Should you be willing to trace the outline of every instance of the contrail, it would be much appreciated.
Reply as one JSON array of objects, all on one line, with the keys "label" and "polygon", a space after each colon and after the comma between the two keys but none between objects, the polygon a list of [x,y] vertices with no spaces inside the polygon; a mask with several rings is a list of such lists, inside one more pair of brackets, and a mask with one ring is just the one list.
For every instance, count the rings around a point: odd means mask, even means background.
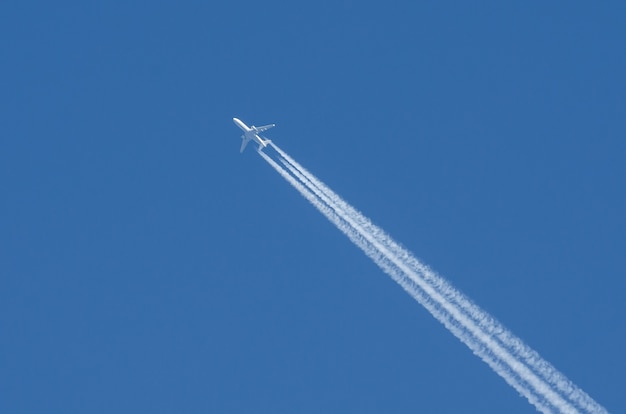
[{"label": "contrail", "polygon": [[[390,253],[388,249],[373,239],[366,233],[358,234],[372,245],[389,263],[382,264],[375,260],[378,265],[395,279],[408,277],[412,284],[410,289],[406,289],[417,301],[425,307],[458,338],[521,394],[542,411],[549,412],[554,412],[537,397],[537,393],[563,412],[576,412],[575,408],[554,392],[533,373],[524,366],[500,345],[482,331],[460,310],[444,299],[440,293],[427,284]],[[333,203],[315,187],[311,187],[304,176],[287,162],[283,161],[288,170],[302,181],[306,183],[316,196],[329,205]],[[353,231],[357,231],[359,227],[350,217],[346,217],[342,212],[333,205],[339,216],[353,227]],[[366,247],[356,244],[368,253]]]},{"label": "contrail", "polygon": [[415,277],[432,285],[449,301],[454,304],[488,335],[494,338],[519,360],[521,360],[545,381],[586,412],[605,412],[607,411],[573,383],[519,338],[514,335],[493,317],[476,305],[463,294],[450,285],[447,281],[417,260],[412,254],[397,243],[380,228],[372,224],[370,220],[351,206],[313,175],[277,146],[273,145],[276,150],[287,163],[292,165],[297,171],[292,174],[300,174],[299,180],[307,184],[309,190],[317,194],[319,198],[326,197],[328,205],[333,205],[342,210],[361,228],[363,232],[372,236],[376,241],[389,250],[394,257],[406,264],[412,271],[407,273],[410,278]]},{"label": "contrail", "polygon": [[[486,347],[469,332],[455,320],[455,316],[446,311],[418,286],[406,276],[404,271],[398,268],[374,246],[353,228],[346,224],[336,212],[321,201],[297,180],[289,174],[273,160],[263,153],[260,153],[263,158],[336,226],[343,232],[376,263],[443,324],[456,336],[465,343],[495,371],[539,409],[544,412],[554,412],[546,402],[542,401],[543,397],[539,397],[525,384],[525,380],[519,379],[510,367],[488,351]],[[561,412],[577,412],[571,408],[564,408]],[[567,405],[564,401],[558,404]],[[458,317],[458,312],[453,311]],[[559,399],[556,395],[554,399]]]},{"label": "contrail", "polygon": [[[578,412],[571,402],[589,412],[607,412],[557,371],[487,314],[453,288],[443,279],[422,264],[364,216],[353,208],[280,149],[273,145],[284,159],[280,159],[292,175],[265,154],[260,153],[264,159],[359,247],[456,336],[530,402],[543,412],[553,412],[552,407],[562,412]],[[571,401],[556,393],[546,382],[546,378],[556,389],[565,391]],[[519,360],[524,360],[536,373]]]}]

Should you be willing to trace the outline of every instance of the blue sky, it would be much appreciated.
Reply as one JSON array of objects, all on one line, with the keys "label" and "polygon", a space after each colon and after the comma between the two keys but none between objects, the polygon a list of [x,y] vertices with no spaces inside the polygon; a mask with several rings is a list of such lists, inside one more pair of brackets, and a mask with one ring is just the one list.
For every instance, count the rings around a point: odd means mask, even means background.
[{"label": "blue sky", "polygon": [[626,241],[626,71],[624,3],[556,2],[511,5],[498,2],[249,2],[214,4],[210,2],[20,2],[8,0],[0,8],[0,187],[0,397],[5,412],[37,413],[378,412],[535,412],[528,404],[405,293],[250,150],[239,155],[239,132],[231,120],[234,115],[251,124],[277,123],[269,137],[525,341],[611,412],[626,412],[623,396]]}]

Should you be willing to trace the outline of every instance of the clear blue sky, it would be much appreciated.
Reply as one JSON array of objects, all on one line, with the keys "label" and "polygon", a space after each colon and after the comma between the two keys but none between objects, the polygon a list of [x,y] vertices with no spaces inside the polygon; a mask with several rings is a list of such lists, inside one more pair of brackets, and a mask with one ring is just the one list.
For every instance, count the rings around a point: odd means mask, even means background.
[{"label": "clear blue sky", "polygon": [[266,135],[507,326],[611,412],[624,412],[626,252],[626,7],[623,2],[555,2],[509,5],[498,2],[244,1],[236,2],[47,2],[7,0],[0,7],[0,402],[5,413],[251,413],[382,413],[535,412],[528,404],[374,265],[251,150],[239,155],[239,131],[231,120],[234,115],[251,124],[277,123]]}]

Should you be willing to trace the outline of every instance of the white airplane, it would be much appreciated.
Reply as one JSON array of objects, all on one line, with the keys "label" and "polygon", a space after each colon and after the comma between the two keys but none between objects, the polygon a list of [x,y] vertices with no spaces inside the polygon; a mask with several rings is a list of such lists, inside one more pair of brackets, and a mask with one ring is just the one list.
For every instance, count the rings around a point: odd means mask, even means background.
[{"label": "white airplane", "polygon": [[244,135],[241,136],[242,140],[242,144],[239,152],[243,152],[246,146],[251,140],[259,144],[258,152],[267,146],[271,141],[267,139],[264,139],[258,134],[269,129],[275,126],[275,124],[271,124],[263,126],[257,127],[256,128],[253,124],[250,128],[237,118],[233,118],[234,123],[241,129],[244,131]]}]

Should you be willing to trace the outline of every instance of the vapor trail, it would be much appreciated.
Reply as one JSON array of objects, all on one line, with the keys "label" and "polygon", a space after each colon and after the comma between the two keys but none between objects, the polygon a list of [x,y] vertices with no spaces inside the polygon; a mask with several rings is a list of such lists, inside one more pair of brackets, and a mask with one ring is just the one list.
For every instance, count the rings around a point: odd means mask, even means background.
[{"label": "vapor trail", "polygon": [[313,175],[277,146],[272,144],[273,148],[290,164],[301,174],[303,182],[308,182],[309,190],[323,194],[328,199],[328,203],[345,212],[365,233],[370,235],[378,242],[389,250],[393,256],[408,266],[413,271],[408,273],[408,277],[416,277],[425,281],[433,286],[449,301],[454,304],[466,314],[488,335],[494,338],[519,360],[521,360],[545,381],[585,412],[600,413],[607,411],[572,382],[519,338],[513,334],[494,318],[475,304],[462,293],[453,287],[443,278],[439,276],[413,256],[410,252],[397,243],[381,229],[373,224],[369,219],[351,206]]},{"label": "vapor trail", "polygon": [[[545,396],[538,396],[526,383],[525,379],[520,378],[509,365],[489,351],[485,345],[457,321],[458,313],[453,310],[452,314],[441,307],[439,303],[432,299],[433,292],[426,292],[406,276],[405,272],[400,269],[379,250],[347,223],[331,208],[321,201],[302,184],[264,153],[259,153],[262,157],[324,215],[354,243],[360,248],[384,271],[388,274],[450,331],[463,342],[507,382],[541,411],[548,413],[554,412],[550,407],[552,403],[544,401]],[[564,408],[561,412],[576,412],[572,407]],[[564,401],[557,405],[567,405]],[[514,360],[513,365],[518,363]]]},{"label": "vapor trail", "polygon": [[[391,270],[385,269],[381,263],[376,263],[390,275],[408,279],[412,282],[407,290],[418,302],[424,306],[459,339],[486,363],[508,383],[540,410],[546,412],[553,412],[541,399],[547,400],[552,405],[559,408],[560,412],[573,413],[577,411],[560,396],[552,391],[549,386],[522,364],[504,348],[478,328],[472,320],[452,303],[446,301],[444,297],[431,286],[425,283],[401,262],[385,247],[373,239],[366,233],[362,233],[362,228],[349,217],[316,188],[310,186],[310,182],[298,171],[286,161],[281,160],[288,170],[304,183],[313,193],[337,212],[340,218],[344,220],[382,255],[385,261],[391,262]],[[392,275],[390,272],[400,271],[399,275]]]},{"label": "vapor trail", "polygon": [[[408,252],[316,178],[279,148],[273,145],[283,158],[282,162],[300,182],[296,180],[266,155],[260,154],[306,198],[324,214],[384,270],[461,340],[512,386],[541,411],[552,412],[550,405],[562,412],[578,412],[569,401],[588,412],[607,412],[575,386],[531,349],[505,329],[496,321],[453,288],[444,280],[418,261]],[[546,380],[558,389],[565,392],[571,400],[567,401],[547,384]],[[536,371],[535,373],[521,361],[520,357]]]}]

